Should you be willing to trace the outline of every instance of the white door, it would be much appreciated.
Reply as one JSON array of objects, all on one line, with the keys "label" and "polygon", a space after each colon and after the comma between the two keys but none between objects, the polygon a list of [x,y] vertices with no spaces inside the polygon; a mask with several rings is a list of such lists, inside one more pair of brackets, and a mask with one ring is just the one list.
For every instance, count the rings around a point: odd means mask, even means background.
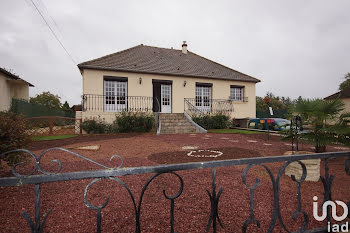
[{"label": "white door", "polygon": [[107,112],[117,112],[126,111],[127,109],[127,82],[117,81],[105,81],[104,94],[105,95],[104,102],[104,110]]},{"label": "white door", "polygon": [[164,113],[171,113],[171,85],[161,84],[161,112]]},{"label": "white door", "polygon": [[203,112],[210,112],[211,110],[211,87],[201,86],[196,86],[195,95],[195,104],[198,109]]}]

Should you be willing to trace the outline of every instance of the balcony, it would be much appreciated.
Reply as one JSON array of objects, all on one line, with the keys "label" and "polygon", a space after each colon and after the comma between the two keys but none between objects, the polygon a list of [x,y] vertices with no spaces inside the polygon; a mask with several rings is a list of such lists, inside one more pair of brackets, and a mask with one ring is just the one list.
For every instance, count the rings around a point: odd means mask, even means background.
[{"label": "balcony", "polygon": [[121,112],[125,111],[132,112],[152,112],[154,108],[159,109],[159,104],[158,100],[152,97],[140,96],[118,96],[104,95],[86,94],[82,96],[82,111],[106,112]]}]

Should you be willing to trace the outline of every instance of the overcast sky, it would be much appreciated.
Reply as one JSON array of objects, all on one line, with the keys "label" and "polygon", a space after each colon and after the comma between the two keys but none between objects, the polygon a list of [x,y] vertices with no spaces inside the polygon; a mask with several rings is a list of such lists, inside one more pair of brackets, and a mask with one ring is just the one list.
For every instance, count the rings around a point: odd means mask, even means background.
[{"label": "overcast sky", "polygon": [[[187,40],[188,50],[262,80],[257,85],[257,96],[263,96],[269,91],[281,96],[325,97],[336,92],[344,75],[350,71],[350,1],[290,0],[269,1],[265,0],[219,1],[152,1],[122,1],[32,0],[38,7],[75,61],[79,63],[143,43],[152,46],[180,49],[183,40]],[[82,78],[76,65],[64,51],[34,7],[31,0],[0,0],[0,66],[11,69],[22,78],[35,85],[29,94],[33,96],[44,91],[49,91],[62,97],[63,101],[68,100],[70,105],[79,103],[82,92]]]}]

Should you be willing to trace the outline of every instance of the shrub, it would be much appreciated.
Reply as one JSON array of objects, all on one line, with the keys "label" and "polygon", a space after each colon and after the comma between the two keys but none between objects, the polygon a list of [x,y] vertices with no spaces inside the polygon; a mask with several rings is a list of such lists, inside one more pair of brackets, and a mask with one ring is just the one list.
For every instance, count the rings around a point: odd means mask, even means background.
[{"label": "shrub", "polygon": [[229,124],[230,124],[230,120],[229,116],[222,114],[216,114],[212,115],[204,115],[196,116],[192,117],[192,120],[202,127],[206,129],[223,129],[228,128]]},{"label": "shrub", "polygon": [[99,117],[100,118],[88,120],[83,121],[81,126],[83,130],[87,132],[89,134],[97,134],[112,133],[112,127],[111,125],[107,123]]},{"label": "shrub", "polygon": [[155,119],[153,114],[145,113],[139,113],[127,112],[123,112],[117,115],[116,114],[116,119],[114,122],[115,127],[117,128],[118,132],[150,132],[154,127],[155,123]]},{"label": "shrub", "polygon": [[[27,127],[26,121],[23,115],[21,113],[20,115],[12,112],[0,112],[0,154],[11,150],[18,149],[23,149],[30,141],[30,136],[26,133]],[[22,153],[11,153],[0,159],[7,162],[7,164],[12,165],[25,160],[25,155]]]},{"label": "shrub", "polygon": [[[307,130],[303,133],[298,134],[298,138],[306,142],[311,143],[315,146],[315,152],[317,153],[326,151],[326,146],[329,144],[341,144],[350,146],[350,128],[347,124],[346,117],[350,115],[350,113],[339,114],[344,110],[344,103],[338,99],[328,101],[321,99],[307,99],[299,101],[296,105],[295,112],[297,113],[303,118],[303,125],[307,126]],[[284,140],[288,140],[296,136],[295,129],[291,129],[284,134],[286,134]]]}]

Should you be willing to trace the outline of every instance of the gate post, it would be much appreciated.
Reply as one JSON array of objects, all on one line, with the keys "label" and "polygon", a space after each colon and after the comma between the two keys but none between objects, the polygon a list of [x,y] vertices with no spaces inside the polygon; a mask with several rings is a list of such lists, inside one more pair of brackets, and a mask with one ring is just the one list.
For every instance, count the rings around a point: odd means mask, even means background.
[{"label": "gate post", "polygon": [[76,111],[75,118],[75,134],[83,134],[82,127],[82,111]]},{"label": "gate post", "polygon": [[80,130],[80,135],[82,135],[82,119],[80,119],[79,122],[80,122],[79,126]]}]

